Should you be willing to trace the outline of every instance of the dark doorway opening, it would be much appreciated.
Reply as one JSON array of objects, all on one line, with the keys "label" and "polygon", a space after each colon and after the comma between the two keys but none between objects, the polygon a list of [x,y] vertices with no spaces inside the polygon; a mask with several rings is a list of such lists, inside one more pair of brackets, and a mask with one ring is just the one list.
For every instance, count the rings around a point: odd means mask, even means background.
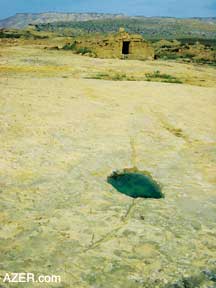
[{"label": "dark doorway opening", "polygon": [[122,52],[122,54],[127,55],[130,53],[130,41],[123,41]]}]

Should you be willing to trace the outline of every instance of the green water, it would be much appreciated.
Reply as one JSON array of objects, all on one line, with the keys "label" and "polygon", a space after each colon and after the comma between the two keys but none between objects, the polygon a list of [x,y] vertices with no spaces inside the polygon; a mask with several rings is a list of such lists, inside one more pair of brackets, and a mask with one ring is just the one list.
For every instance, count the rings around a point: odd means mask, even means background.
[{"label": "green water", "polygon": [[135,198],[141,197],[142,198],[154,198],[158,199],[160,198],[164,198],[164,196],[159,185],[150,177],[141,173],[136,172],[136,173],[129,172],[123,173],[119,173],[115,172],[107,178],[107,182],[113,186],[116,190],[128,196]]}]

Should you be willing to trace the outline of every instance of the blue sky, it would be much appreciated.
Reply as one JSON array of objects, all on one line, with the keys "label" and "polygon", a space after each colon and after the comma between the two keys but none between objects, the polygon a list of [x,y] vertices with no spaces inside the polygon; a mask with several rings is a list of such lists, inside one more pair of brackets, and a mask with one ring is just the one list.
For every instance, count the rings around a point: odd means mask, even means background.
[{"label": "blue sky", "polygon": [[124,13],[130,15],[159,16],[191,17],[201,16],[208,17],[216,16],[216,0],[104,0],[33,0],[0,0],[0,19],[5,18],[16,13],[28,12],[35,13],[51,11],[68,12],[93,12],[116,13]]}]

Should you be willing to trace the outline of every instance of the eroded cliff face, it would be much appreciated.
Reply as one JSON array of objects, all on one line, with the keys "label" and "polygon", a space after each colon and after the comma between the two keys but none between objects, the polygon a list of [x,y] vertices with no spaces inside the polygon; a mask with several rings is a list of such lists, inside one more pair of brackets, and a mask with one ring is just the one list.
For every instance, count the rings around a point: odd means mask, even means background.
[{"label": "eroded cliff face", "polygon": [[[0,241],[1,263],[0,276],[9,271],[28,271],[37,274],[60,275],[62,279],[61,287],[77,287],[81,288],[100,287],[107,288],[134,287],[159,288],[176,287],[214,287],[216,258],[215,239],[216,231],[215,210],[216,206],[215,183],[215,98],[216,92],[215,87],[199,87],[195,85],[162,83],[139,81],[108,81],[92,79],[86,79],[82,76],[95,70],[120,69],[135,73],[149,69],[156,64],[136,61],[106,60],[89,58],[58,51],[47,51],[38,48],[8,47],[4,50],[1,46],[2,63],[1,92],[0,103],[1,119],[0,201],[1,205],[0,218],[2,227]],[[157,199],[133,199],[118,192],[107,183],[107,177],[113,170],[135,167],[142,171],[147,170],[162,188],[165,198]],[[192,75],[196,66],[175,63],[157,62],[161,69],[169,69]],[[206,86],[213,69],[206,67],[202,67],[198,74],[206,77]],[[15,287],[8,284],[0,283],[2,287]],[[31,287],[39,286],[31,283]]]},{"label": "eroded cliff face", "polygon": [[13,16],[7,18],[2,20],[0,20],[0,27],[5,28],[21,28],[21,29],[26,27],[30,24],[49,23],[60,21],[68,22],[73,21],[86,21],[90,20],[107,19],[123,18],[126,17],[122,14],[97,13],[71,13],[50,12],[46,13],[18,13]]}]

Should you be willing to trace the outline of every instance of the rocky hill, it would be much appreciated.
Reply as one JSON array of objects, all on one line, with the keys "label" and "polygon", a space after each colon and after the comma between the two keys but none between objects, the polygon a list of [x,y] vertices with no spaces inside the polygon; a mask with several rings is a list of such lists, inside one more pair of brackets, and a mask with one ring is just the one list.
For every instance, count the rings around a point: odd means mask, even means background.
[{"label": "rocky hill", "polygon": [[148,39],[180,39],[184,38],[201,40],[216,39],[216,18],[200,18],[202,17],[188,18],[160,17],[130,16],[122,14],[85,13],[58,13],[51,12],[47,13],[19,13],[13,16],[3,20],[0,20],[0,28],[10,28],[21,29],[25,28],[30,24],[35,25],[38,31],[44,31],[57,32],[62,35],[67,36],[78,34],[95,33],[108,33],[117,32],[120,27],[124,27],[127,32],[141,34]]},{"label": "rocky hill", "polygon": [[44,23],[36,24],[36,29],[39,31],[44,31],[57,32],[62,35],[68,36],[76,34],[76,30],[80,36],[80,34],[91,33],[114,33],[119,31],[120,27],[124,27],[127,32],[131,33],[142,34],[147,39],[180,39],[184,38],[191,39],[212,39],[216,39],[216,22],[209,18],[179,18],[157,17],[146,17],[142,16],[138,17],[125,17],[120,18],[79,21],[58,21],[51,23]]},{"label": "rocky hill", "polygon": [[93,13],[60,13],[50,12],[48,13],[18,13],[13,16],[7,18],[2,20],[0,20],[0,28],[18,28],[16,29],[24,28],[30,24],[46,23],[50,23],[58,21],[84,21],[102,19],[111,19],[122,18],[126,17],[122,14],[115,14]]}]

